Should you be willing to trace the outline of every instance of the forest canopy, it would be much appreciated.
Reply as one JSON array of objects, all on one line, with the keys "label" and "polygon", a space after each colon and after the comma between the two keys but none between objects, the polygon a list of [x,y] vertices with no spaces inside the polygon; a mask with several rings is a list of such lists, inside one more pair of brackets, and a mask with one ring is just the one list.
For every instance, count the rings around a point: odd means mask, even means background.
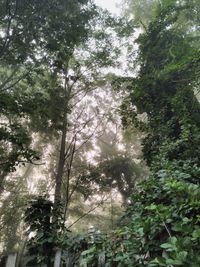
[{"label": "forest canopy", "polygon": [[183,1],[171,0],[122,0],[121,15],[115,16],[88,0],[63,0],[29,1],[1,0],[0,5],[0,188],[0,264],[7,266],[10,255],[18,255],[13,266],[47,266],[108,266],[112,267],[177,266],[200,266],[200,258],[198,254],[200,246],[200,106],[199,100],[200,48],[200,2],[196,0]]}]

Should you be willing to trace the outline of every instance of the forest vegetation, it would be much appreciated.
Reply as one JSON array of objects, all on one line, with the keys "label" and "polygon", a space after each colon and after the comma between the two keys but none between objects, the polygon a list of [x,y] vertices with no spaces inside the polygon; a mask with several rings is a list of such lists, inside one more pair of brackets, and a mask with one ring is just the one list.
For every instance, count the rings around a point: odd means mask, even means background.
[{"label": "forest vegetation", "polygon": [[98,6],[91,0],[0,0],[0,11],[0,266],[5,266],[6,256],[17,253],[16,267],[39,267],[80,266],[103,267],[135,267],[166,266],[200,267],[200,261],[200,107],[200,0],[122,0],[121,16],[116,16]]}]

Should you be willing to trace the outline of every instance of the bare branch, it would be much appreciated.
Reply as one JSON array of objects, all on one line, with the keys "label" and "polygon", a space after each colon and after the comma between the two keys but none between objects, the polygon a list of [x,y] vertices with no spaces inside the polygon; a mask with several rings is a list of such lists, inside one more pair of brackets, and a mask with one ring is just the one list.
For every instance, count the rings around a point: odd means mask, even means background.
[{"label": "bare branch", "polygon": [[87,212],[80,217],[76,220],[69,226],[66,228],[69,229],[79,221],[88,215],[93,211],[105,203],[103,202],[108,199],[110,196],[108,197],[105,199],[103,199],[104,197],[102,199],[96,206],[92,208]]},{"label": "bare branch", "polygon": [[17,68],[11,75],[4,83],[0,85],[0,89],[1,91],[5,91],[10,89],[16,85],[17,84],[29,74],[31,70],[29,70],[29,71],[25,73],[20,76],[19,77],[19,78],[14,81],[13,82],[13,83],[8,86],[4,88],[4,85],[5,87],[6,83],[9,83],[11,78],[16,74],[17,70]]}]

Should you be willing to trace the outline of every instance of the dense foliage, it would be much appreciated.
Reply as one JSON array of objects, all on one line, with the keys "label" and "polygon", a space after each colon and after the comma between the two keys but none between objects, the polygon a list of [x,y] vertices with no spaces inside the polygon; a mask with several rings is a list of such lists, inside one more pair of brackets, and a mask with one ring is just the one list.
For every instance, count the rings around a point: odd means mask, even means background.
[{"label": "dense foliage", "polygon": [[[128,86],[122,78],[122,85],[126,86],[129,93],[122,106],[123,121],[125,126],[134,123],[147,133],[143,141],[143,155],[151,169],[151,176],[139,185],[136,192],[131,198],[131,203],[124,217],[125,226],[120,229],[120,239],[113,242],[111,246],[117,246],[111,258],[117,262],[117,266],[199,266],[200,260],[198,253],[199,247],[199,234],[200,230],[199,219],[199,184],[200,164],[199,160],[200,128],[200,106],[194,92],[199,83],[199,47],[196,43],[199,31],[198,16],[197,12],[198,6],[195,2],[185,3],[174,1],[164,1],[158,6],[157,15],[149,24],[145,32],[140,35],[137,41],[139,48],[138,62],[141,65],[136,79],[128,79]],[[188,25],[181,25],[183,18],[188,20]],[[144,120],[144,115],[139,117],[138,114],[145,114],[146,120]],[[110,247],[106,253],[110,253]],[[190,17],[193,12],[194,18]]]},{"label": "dense foliage", "polygon": [[[39,196],[32,200],[29,204],[30,206],[26,209],[25,213],[24,218],[27,227],[26,234],[30,237],[27,241],[26,248],[25,262],[25,266],[30,266],[30,267],[47,265],[52,267],[53,257],[57,247],[62,247],[63,240],[67,239],[67,231],[64,226],[64,218],[62,213],[60,213],[60,209],[55,210],[53,207],[53,202],[49,201],[47,196],[45,197]],[[58,218],[58,221],[54,222],[53,218],[56,211],[56,218]]]},{"label": "dense foliage", "polygon": [[[0,131],[1,153],[0,161],[1,169],[0,186],[2,191],[4,178],[8,173],[15,170],[20,163],[32,162],[40,157],[31,147],[30,124],[32,120],[31,129],[36,130],[41,129],[47,131],[50,125],[57,128],[59,127],[55,120],[62,117],[60,110],[52,110],[59,96],[63,96],[64,92],[60,85],[56,76],[62,74],[69,59],[73,52],[75,46],[86,39],[88,32],[88,22],[93,16],[95,12],[92,6],[86,6],[88,1],[54,1],[41,2],[37,1],[1,1],[0,24],[1,31],[0,44],[0,56],[1,60],[0,75],[1,79],[0,92],[0,101],[1,107],[0,112],[1,118]],[[57,89],[55,94],[52,92],[55,88]]]},{"label": "dense foliage", "polygon": [[[89,1],[84,0],[70,1],[28,1],[2,1],[1,19],[0,50],[1,65],[0,70],[0,161],[0,194],[6,187],[8,192],[1,207],[0,220],[4,225],[8,224],[4,231],[3,240],[7,250],[15,248],[18,232],[9,240],[12,229],[19,229],[13,226],[11,221],[15,215],[19,224],[22,219],[22,210],[17,210],[17,204],[26,206],[25,216],[27,241],[25,246],[26,258],[25,266],[52,266],[56,249],[63,249],[63,262],[72,257],[73,264],[80,262],[89,266],[166,266],[199,266],[200,232],[200,151],[200,104],[197,98],[199,91],[200,49],[199,43],[200,33],[200,6],[198,0],[184,1],[168,0],[126,1],[129,5],[129,13],[133,12],[134,18],[130,22],[129,27],[124,27],[123,20],[115,20],[107,13],[97,14],[97,8]],[[89,211],[83,217],[79,208],[83,202],[92,203],[92,196],[100,201],[93,210],[103,204],[104,194],[110,195],[111,217],[113,216],[113,191],[117,191],[122,197],[122,202],[127,208],[113,233],[103,234],[99,231],[76,237],[66,229],[66,221],[70,221],[69,208],[79,211],[80,219],[91,212]],[[42,152],[51,154],[56,157],[51,159],[52,169],[48,177],[50,186],[43,191],[53,191],[53,202],[49,197],[36,197],[27,208],[27,202],[30,198],[26,177],[21,177],[20,183],[13,179],[11,174],[21,164],[29,163],[36,164],[39,157],[34,148],[34,141],[49,147]],[[110,103],[105,96],[110,97],[108,93],[111,78],[113,86],[123,97],[120,112],[123,125],[131,139],[131,132],[136,126],[141,134],[143,158],[151,171],[149,177],[145,179],[146,172],[141,158],[135,159],[130,151],[135,148],[122,146],[121,151],[115,143],[117,138],[123,140],[123,135],[116,137],[112,128],[115,120],[110,107],[106,109]],[[117,35],[123,40],[135,32],[135,28],[139,28],[140,33],[134,45],[128,44],[128,51],[134,55],[133,46],[138,46],[137,57],[129,71],[130,76],[119,77],[103,74],[108,68],[118,66],[119,49]],[[16,184],[25,190],[24,196],[18,196],[18,190],[11,192]],[[106,88],[97,96],[93,91],[99,87]],[[75,192],[78,204],[70,207]],[[115,45],[110,35],[115,26]],[[7,205],[14,209],[13,213],[6,209]],[[37,141],[33,140],[35,133],[39,134]],[[137,180],[143,180],[140,184],[136,185]],[[109,140],[109,147],[104,145]],[[111,223],[113,228],[113,217]]]}]

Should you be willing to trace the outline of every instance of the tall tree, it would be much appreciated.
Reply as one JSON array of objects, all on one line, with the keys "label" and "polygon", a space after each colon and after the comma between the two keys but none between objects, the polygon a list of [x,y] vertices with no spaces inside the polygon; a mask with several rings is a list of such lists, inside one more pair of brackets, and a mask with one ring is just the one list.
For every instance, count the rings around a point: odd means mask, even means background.
[{"label": "tall tree", "polygon": [[[27,117],[37,118],[41,109],[41,105],[49,106],[48,102],[52,100],[53,85],[57,91],[61,91],[53,81],[50,88],[47,79],[43,79],[42,83],[38,84],[37,89],[33,88],[36,78],[49,77],[54,76],[51,80],[60,75],[64,72],[68,61],[73,52],[75,46],[84,40],[87,36],[89,26],[88,21],[94,16],[94,10],[92,5],[87,1],[60,1],[55,3],[54,1],[43,2],[33,1],[2,1],[1,18],[1,29],[0,46],[1,68],[0,73],[2,82],[0,87],[1,101],[1,146],[4,151],[1,155],[1,187],[6,174],[15,169],[15,166],[26,161],[31,162],[38,157],[30,147],[31,139],[28,130]],[[49,117],[51,110],[47,110],[40,119],[46,122],[53,119]],[[47,89],[46,93],[40,89],[43,88]]]},{"label": "tall tree", "polygon": [[[68,93],[66,89],[68,65],[76,46],[83,42],[88,38],[89,22],[94,16],[96,12],[93,5],[90,1],[79,0],[75,1],[53,1],[2,1],[1,18],[1,29],[0,46],[1,68],[0,73],[2,82],[0,90],[1,108],[0,112],[1,118],[1,175],[0,186],[3,190],[6,175],[15,170],[19,164],[32,163],[39,158],[37,154],[33,149],[32,136],[33,132],[44,132],[50,135],[56,134],[60,131],[65,132],[67,124],[66,117],[69,112],[68,97]],[[56,185],[59,186],[58,174],[56,177]],[[64,75],[65,86],[62,85]]]},{"label": "tall tree", "polygon": [[193,1],[160,1],[157,14],[151,21],[145,31],[138,38],[139,51],[138,55],[139,71],[135,79],[129,78],[127,90],[129,94],[121,107],[125,125],[132,123],[136,124],[142,130],[146,132],[146,136],[143,140],[143,154],[152,172],[151,176],[138,187],[138,191],[132,197],[132,202],[128,210],[126,219],[130,222],[128,230],[126,222],[125,232],[130,238],[128,243],[122,242],[126,252],[125,257],[121,259],[122,263],[128,266],[178,266],[198,266],[200,261],[198,255],[199,243],[198,239],[199,225],[199,183],[200,157],[198,148],[200,144],[200,105],[195,96],[194,91],[199,86],[199,70],[200,66],[199,49],[199,15],[197,11],[199,7],[199,2]]},{"label": "tall tree", "polygon": [[[137,107],[137,111],[131,113],[137,115],[139,113],[146,113],[148,118],[148,135],[144,141],[144,155],[149,163],[153,160],[155,156],[159,154],[162,148],[166,143],[171,144],[171,159],[176,158],[180,159],[188,156],[187,151],[185,155],[181,149],[181,144],[176,144],[175,140],[180,138],[190,121],[195,128],[199,129],[199,105],[193,93],[198,81],[199,62],[198,47],[195,46],[198,28],[196,28],[195,33],[191,32],[191,23],[187,28],[179,29],[179,19],[183,17],[183,13],[189,14],[187,5],[172,4],[164,6],[154,21],[150,25],[147,33],[140,36],[138,40],[140,47],[139,61],[141,69],[137,79],[133,80],[133,88],[129,100]],[[191,144],[188,144],[188,148],[193,150],[194,154],[198,159],[196,148],[196,143],[192,149]],[[193,27],[197,27],[194,19]],[[168,158],[167,153],[166,148],[164,153]],[[194,7],[191,4],[189,11]],[[184,143],[184,150],[187,146],[186,143]],[[168,15],[171,11],[171,16]]]}]

